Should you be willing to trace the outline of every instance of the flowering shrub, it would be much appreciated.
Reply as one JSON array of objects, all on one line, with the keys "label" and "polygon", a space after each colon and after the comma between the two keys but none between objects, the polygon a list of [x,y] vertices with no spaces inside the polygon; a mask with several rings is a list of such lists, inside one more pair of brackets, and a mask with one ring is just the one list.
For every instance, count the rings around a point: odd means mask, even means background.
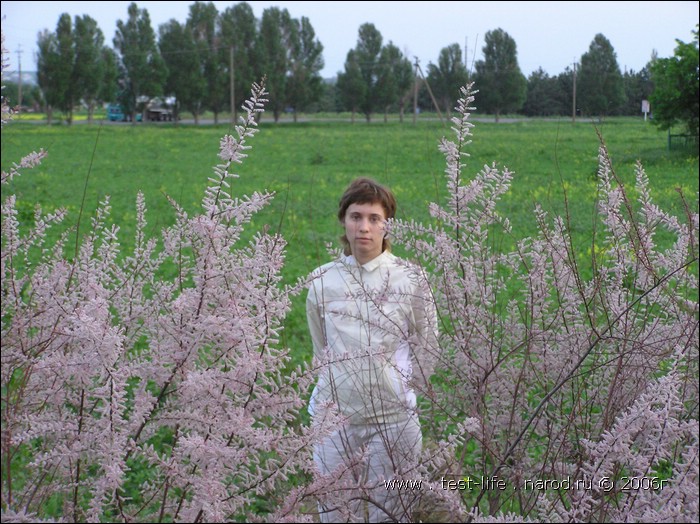
[{"label": "flowering shrub", "polygon": [[[62,211],[46,216],[38,208],[30,231],[20,232],[14,195],[2,195],[2,521],[148,521],[219,522],[231,520],[312,521],[318,499],[342,509],[351,503],[342,470],[326,478],[313,474],[311,446],[340,422],[329,409],[328,419],[311,428],[298,423],[314,367],[287,370],[288,353],[279,343],[280,330],[292,297],[306,286],[306,279],[286,286],[280,278],[286,244],[281,236],[260,231],[245,245],[240,235],[252,216],[273,198],[267,192],[236,199],[229,191],[235,165],[244,160],[266,97],[263,83],[254,85],[237,136],[225,136],[220,142],[220,159],[202,201],[202,212],[191,217],[173,200],[176,224],[148,238],[146,204],[141,194],[136,201],[138,224],[133,252],[121,252],[118,227],[109,224],[109,200],[102,202],[84,239],[73,241],[67,232],[56,245],[45,245],[47,227],[66,218]],[[440,318],[440,348],[428,357],[436,369],[433,380],[420,391],[424,447],[423,460],[410,478],[394,479],[386,486],[419,503],[415,514],[397,517],[439,521],[698,521],[698,212],[689,209],[683,220],[666,214],[653,204],[642,165],[637,167],[637,203],[629,200],[602,145],[599,158],[600,222],[594,233],[590,278],[583,278],[585,261],[570,246],[567,220],[536,209],[539,235],[520,240],[514,252],[497,253],[488,241],[496,228],[508,232],[508,219],[499,216],[496,204],[512,183],[513,174],[487,165],[471,180],[464,175],[473,91],[466,85],[453,120],[455,141],[443,140],[449,198],[446,206],[431,205],[432,225],[397,220],[389,225],[395,242],[406,247],[428,272]],[[4,184],[41,160],[43,153],[29,155],[1,177]],[[673,245],[661,247],[654,240],[660,227],[674,235]],[[12,115],[3,99],[3,124]]]},{"label": "flowering shrub", "polygon": [[[189,216],[174,202],[177,224],[162,231],[161,240],[146,237],[146,205],[142,194],[136,200],[138,223],[133,253],[121,253],[117,227],[108,225],[109,201],[101,202],[88,235],[77,245],[73,258],[63,257],[71,241],[67,235],[55,246],[44,245],[45,229],[66,215],[45,216],[37,209],[35,226],[26,234],[21,234],[13,195],[6,197],[2,207],[2,520],[38,521],[54,514],[66,521],[223,521],[268,512],[283,501],[292,476],[310,473],[311,445],[325,427],[308,428],[296,423],[311,376],[303,369],[287,372],[288,354],[277,344],[282,322],[290,306],[290,298],[303,284],[284,286],[280,284],[285,244],[278,235],[259,232],[248,244],[240,245],[240,234],[253,214],[267,204],[273,195],[257,193],[239,200],[228,193],[231,169],[246,157],[247,143],[256,133],[256,114],[262,110],[266,95],[263,84],[253,86],[244,122],[236,128],[238,139],[227,135],[221,140],[220,163],[215,169],[198,215]],[[3,174],[3,184],[30,163],[23,160],[12,173]],[[165,267],[176,267],[174,279],[161,277]]]},{"label": "flowering shrub", "polygon": [[[507,519],[514,514],[539,521],[697,521],[698,506],[698,213],[689,209],[683,221],[655,207],[648,191],[648,181],[641,164],[636,170],[638,201],[635,207],[617,178],[603,143],[599,153],[599,222],[593,236],[592,278],[584,279],[586,261],[572,249],[567,218],[550,218],[542,208],[535,209],[539,235],[520,240],[514,252],[500,253],[491,249],[494,230],[510,231],[507,218],[499,217],[495,204],[511,183],[514,174],[487,165],[472,179],[466,179],[463,168],[473,125],[468,121],[474,92],[465,86],[454,120],[455,141],[443,140],[449,197],[446,207],[432,205],[433,226],[397,221],[391,227],[397,242],[408,247],[428,269],[442,322],[442,340],[434,388],[425,392],[424,420],[427,433],[439,444],[449,435],[462,440],[450,465],[433,478],[432,498],[446,488],[445,475],[452,481],[452,518],[480,521],[484,515]],[[654,238],[661,227],[676,239],[668,248],[657,245]]]}]

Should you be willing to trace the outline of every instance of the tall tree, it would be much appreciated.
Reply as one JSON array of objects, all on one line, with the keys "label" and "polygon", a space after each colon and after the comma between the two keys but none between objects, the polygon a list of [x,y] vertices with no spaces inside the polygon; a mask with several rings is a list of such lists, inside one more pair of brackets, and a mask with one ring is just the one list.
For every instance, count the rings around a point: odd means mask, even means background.
[{"label": "tall tree", "polygon": [[117,20],[117,29],[114,39],[114,46],[120,54],[123,78],[122,91],[120,98],[124,106],[124,110],[130,114],[134,123],[136,120],[135,115],[137,107],[137,101],[142,97],[150,99],[162,95],[167,69],[156,44],[155,32],[152,27],[147,9],[139,9],[136,3],[131,3],[128,8],[128,18],[126,22]]},{"label": "tall tree", "polygon": [[390,41],[387,45],[382,48],[379,58],[375,99],[378,109],[382,109],[384,114],[384,121],[388,122],[388,113],[392,105],[398,102],[399,97],[397,80],[393,70],[393,64],[398,61],[401,54],[399,49]]},{"label": "tall tree", "polygon": [[673,57],[658,59],[651,63],[651,72],[654,88],[650,98],[651,107],[654,117],[653,122],[662,129],[670,129],[673,125],[681,124],[685,129],[686,133],[697,136],[699,131],[699,90],[700,80],[699,75],[698,26],[696,25],[693,42],[687,43],[678,40]]},{"label": "tall tree", "polygon": [[73,81],[76,97],[84,102],[88,110],[88,122],[92,122],[95,108],[100,100],[100,94],[105,73],[105,64],[103,60],[104,35],[93,18],[86,15],[74,17],[75,59],[73,73]]},{"label": "tall tree", "polygon": [[633,70],[627,71],[623,74],[623,84],[625,96],[625,100],[619,111],[621,115],[639,116],[641,113],[643,99],[648,101],[653,89],[653,85],[650,72],[648,68],[644,67],[638,73]]},{"label": "tall tree", "polygon": [[266,76],[267,80],[266,84],[270,93],[268,107],[272,110],[275,122],[279,121],[279,117],[286,106],[287,100],[286,83],[290,60],[289,55],[293,28],[291,16],[287,10],[276,7],[270,7],[263,11],[256,49],[256,64],[257,76],[261,77]]},{"label": "tall tree", "polygon": [[61,65],[58,50],[58,43],[56,34],[46,30],[38,33],[37,80],[41,89],[46,106],[47,122],[51,124],[53,117],[53,113],[54,109],[59,107],[59,102],[65,91],[65,87],[60,84],[67,82],[69,78],[65,75]]},{"label": "tall tree", "polygon": [[[560,115],[571,115],[574,111],[574,88],[575,76],[573,67],[567,67],[564,72],[560,73],[556,78],[556,84],[555,97],[557,101],[557,105],[560,109]],[[576,114],[578,114],[578,100],[577,102]]]},{"label": "tall tree", "polygon": [[343,111],[343,105],[340,99],[340,94],[337,85],[337,75],[335,78],[324,80],[321,86],[321,95],[318,104],[318,111],[323,112],[339,112]]},{"label": "tall tree", "polygon": [[588,51],[581,57],[579,73],[577,79],[577,102],[583,113],[590,115],[605,116],[615,114],[625,101],[623,80],[614,50],[609,40],[603,34],[597,34],[591,43]]},{"label": "tall tree", "polygon": [[59,70],[57,73],[57,88],[60,93],[57,102],[57,106],[63,114],[67,122],[71,125],[74,105],[78,101],[76,80],[74,75],[75,61],[75,45],[71,17],[66,12],[60,16],[56,29],[57,57],[59,64]]},{"label": "tall tree", "polygon": [[322,54],[323,46],[316,37],[315,32],[308,18],[302,16],[301,20],[292,19],[292,24],[296,27],[292,33],[293,39],[291,43],[290,64],[289,75],[287,79],[287,100],[294,113],[294,120],[296,121],[298,112],[306,110],[310,104],[319,101],[322,93],[322,80],[320,72],[324,65]]},{"label": "tall tree", "polygon": [[344,67],[344,72],[339,72],[337,80],[337,91],[343,107],[347,110],[351,111],[351,119],[354,124],[355,114],[359,111],[362,104],[366,97],[367,85],[363,78],[356,50],[350,50],[347,55]]},{"label": "tall tree", "polygon": [[245,99],[250,96],[250,86],[261,78],[256,78],[257,73],[254,66],[255,54],[255,44],[258,39],[258,33],[257,22],[251,6],[246,2],[241,2],[233,6],[227,7],[220,16],[221,32],[221,40],[220,53],[222,60],[229,64],[227,85],[231,89],[231,78],[233,78],[233,94],[234,98],[232,111],[236,113]]},{"label": "tall tree", "polygon": [[427,67],[428,71],[428,76],[427,80],[438,102],[448,115],[454,107],[460,95],[460,87],[466,85],[468,78],[468,73],[463,61],[461,47],[458,43],[454,43],[449,46],[442,49],[439,56],[437,65],[429,63]]},{"label": "tall tree", "polygon": [[475,84],[480,93],[480,109],[486,112],[494,113],[497,123],[502,112],[520,111],[526,98],[527,80],[520,70],[517,59],[517,47],[515,41],[501,28],[485,33],[485,44],[482,50],[485,59],[475,62]]},{"label": "tall tree", "polygon": [[565,114],[565,110],[557,96],[558,84],[556,77],[550,77],[541,67],[538,70],[533,72],[528,78],[527,97],[522,109],[523,113],[528,116],[544,116]]},{"label": "tall tree", "polygon": [[398,106],[402,121],[404,108],[411,92],[414,82],[413,69],[411,63],[394,43],[390,42],[381,49],[378,71],[377,86],[377,101],[378,107],[384,110],[384,118],[386,123],[388,111]]},{"label": "tall tree", "polygon": [[60,15],[55,34],[45,30],[38,35],[37,78],[46,105],[47,117],[50,124],[55,109],[61,110],[68,124],[72,123],[74,107],[82,102],[88,107],[88,120],[92,123],[95,109],[102,101],[113,99],[114,93],[116,64],[113,60],[115,56],[104,44],[104,36],[96,21],[87,15],[75,17],[75,23],[71,21],[70,15],[66,13]]},{"label": "tall tree", "polygon": [[400,121],[403,122],[403,118],[406,105],[409,104],[413,97],[413,93],[415,82],[415,75],[413,67],[409,59],[401,53],[399,57],[397,57],[398,61],[393,64],[393,73],[396,79],[399,97],[398,101]]},{"label": "tall tree", "polygon": [[360,104],[360,109],[364,114],[367,122],[370,122],[372,113],[376,111],[379,101],[377,84],[380,68],[379,64],[382,47],[382,35],[372,23],[365,23],[359,27],[357,46],[356,44],[355,53],[357,61],[365,87],[364,93],[364,97]]},{"label": "tall tree", "polygon": [[218,123],[218,115],[223,110],[228,98],[228,60],[224,61],[218,49],[220,42],[218,11],[215,5],[211,2],[195,2],[190,8],[187,25],[197,45],[199,58],[203,66],[203,72],[206,83],[206,105],[214,114],[215,123]]},{"label": "tall tree", "polygon": [[118,94],[117,90],[119,74],[118,57],[113,48],[105,45],[101,50],[102,72],[102,76],[98,100],[103,103],[108,102],[112,102],[116,100]]},{"label": "tall tree", "polygon": [[199,58],[199,49],[189,27],[173,19],[159,27],[159,43],[160,51],[168,70],[165,87],[165,94],[175,97],[175,111],[177,117],[181,108],[191,112],[196,123],[198,125],[200,116],[204,110],[205,104],[206,82],[203,65]]}]

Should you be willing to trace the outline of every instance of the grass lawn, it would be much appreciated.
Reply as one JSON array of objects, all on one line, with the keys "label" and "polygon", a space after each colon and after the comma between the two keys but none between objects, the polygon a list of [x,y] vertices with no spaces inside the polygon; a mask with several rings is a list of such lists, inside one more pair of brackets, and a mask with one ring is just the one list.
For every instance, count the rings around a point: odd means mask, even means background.
[{"label": "grass lawn", "polygon": [[[399,218],[429,221],[428,203],[445,201],[444,156],[437,150],[440,137],[453,138],[452,131],[438,121],[382,123],[380,117],[373,123],[316,121],[277,124],[263,120],[245,162],[237,168],[240,178],[232,183],[232,194],[241,196],[265,190],[277,193],[272,205],[255,217],[251,231],[267,226],[281,231],[288,243],[285,275],[292,281],[329,259],[325,244],[336,243],[341,229],[335,218],[338,200],[346,185],[356,176],[369,176],[392,187],[399,201]],[[186,209],[196,213],[217,157],[220,138],[231,131],[228,125],[144,124],[43,125],[13,121],[2,131],[2,167],[4,171],[30,151],[45,148],[49,155],[42,165],[25,173],[3,188],[3,196],[16,193],[21,222],[31,224],[34,205],[39,203],[46,212],[64,206],[70,213],[67,224],[75,224],[84,198],[81,232],[89,228],[89,219],[98,202],[110,194],[113,221],[121,227],[120,240],[127,251],[133,244],[136,193],[143,190],[149,211],[147,216],[153,235],[175,218],[165,195],[170,195]],[[511,220],[512,236],[493,236],[497,248],[510,250],[516,241],[536,233],[533,210],[536,202],[553,215],[564,215],[566,193],[575,245],[583,257],[590,253],[595,209],[598,142],[597,129],[603,136],[618,175],[629,189],[634,188],[634,163],[640,159],[649,178],[653,198],[660,207],[682,217],[684,208],[676,190],[680,187],[692,209],[698,208],[698,157],[667,149],[666,134],[642,119],[620,118],[594,124],[585,122],[524,120],[514,123],[477,122],[464,173],[470,178],[486,163],[508,168],[515,173],[511,189],[501,202],[500,212]],[[295,298],[295,307],[288,318],[287,343],[310,356],[301,296]]]}]

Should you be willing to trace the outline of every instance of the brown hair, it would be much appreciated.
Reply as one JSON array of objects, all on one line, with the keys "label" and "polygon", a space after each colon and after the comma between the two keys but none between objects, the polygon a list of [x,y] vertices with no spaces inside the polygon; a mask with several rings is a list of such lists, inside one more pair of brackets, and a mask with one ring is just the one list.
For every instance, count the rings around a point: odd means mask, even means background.
[{"label": "brown hair", "polygon": [[[379,203],[384,210],[387,219],[394,218],[397,206],[395,197],[390,189],[369,178],[364,177],[360,177],[351,182],[340,199],[339,203],[338,218],[341,223],[343,222],[348,208],[351,204],[372,204]],[[340,237],[344,247],[344,255],[351,255],[351,250],[349,242],[345,234]],[[383,240],[382,251],[390,249],[390,244],[389,240],[386,236]]]}]

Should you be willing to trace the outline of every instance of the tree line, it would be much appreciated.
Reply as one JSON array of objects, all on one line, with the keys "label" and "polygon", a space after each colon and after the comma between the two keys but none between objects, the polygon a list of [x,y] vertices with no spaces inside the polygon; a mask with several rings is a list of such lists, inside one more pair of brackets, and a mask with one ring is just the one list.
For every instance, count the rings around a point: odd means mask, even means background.
[{"label": "tree line", "polygon": [[222,113],[238,109],[249,94],[249,86],[264,76],[271,96],[268,107],[277,122],[282,113],[337,112],[348,111],[369,121],[374,115],[420,111],[452,112],[459,95],[457,87],[472,81],[482,93],[478,111],[497,116],[516,113],[531,116],[594,116],[641,115],[643,100],[651,101],[651,108],[661,125],[667,128],[681,122],[690,133],[697,134],[698,110],[698,35],[696,26],[693,43],[679,42],[674,58],[653,57],[641,71],[621,71],[612,44],[603,34],[597,34],[577,64],[552,77],[541,68],[525,77],[518,64],[516,41],[501,28],[486,33],[482,59],[468,68],[459,43],[442,48],[436,63],[428,63],[426,75],[418,62],[412,63],[392,41],[385,43],[379,30],[369,22],[359,28],[356,47],[348,51],[344,67],[335,80],[324,80],[319,74],[324,65],[323,48],[308,18],[293,19],[286,8],[270,7],[257,20],[248,2],[240,2],[220,12],[212,2],[194,2],[184,23],[173,19],[154,30],[147,10],[131,3],[126,20],[119,20],[112,47],[106,45],[103,33],[92,17],[61,15],[54,33],[46,30],[38,35],[37,96],[48,115],[58,109],[70,123],[74,106],[81,102],[88,110],[89,120],[101,104],[118,101],[129,115],[143,110],[145,102],[158,96],[173,99],[175,113],[191,112],[196,123],[204,112],[212,112],[216,122]]}]

